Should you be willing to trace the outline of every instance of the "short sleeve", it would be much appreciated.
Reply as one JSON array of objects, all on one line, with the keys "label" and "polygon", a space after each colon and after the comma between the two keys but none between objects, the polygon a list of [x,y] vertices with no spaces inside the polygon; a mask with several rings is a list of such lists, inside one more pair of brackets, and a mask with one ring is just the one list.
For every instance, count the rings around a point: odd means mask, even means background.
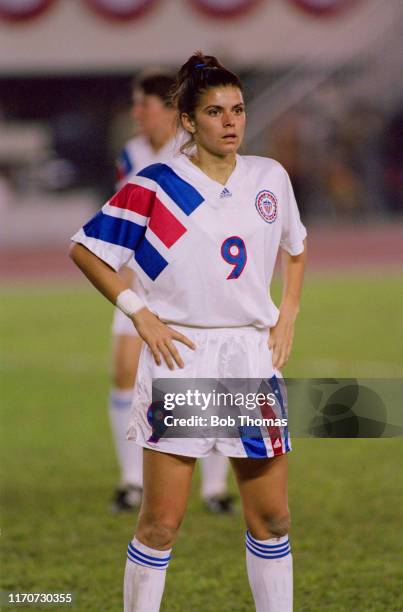
[{"label": "short sleeve", "polygon": [[143,239],[145,232],[150,210],[153,205],[155,193],[130,183],[126,185],[113,196],[77,233],[72,236],[72,241],[82,244],[116,271],[128,263],[132,258]]},{"label": "short sleeve", "polygon": [[282,229],[280,243],[280,247],[285,250],[291,255],[300,255],[304,250],[304,246],[303,242],[307,235],[306,227],[302,223],[290,179],[287,173],[285,173],[285,184],[283,200],[284,202],[284,210],[282,218]]}]

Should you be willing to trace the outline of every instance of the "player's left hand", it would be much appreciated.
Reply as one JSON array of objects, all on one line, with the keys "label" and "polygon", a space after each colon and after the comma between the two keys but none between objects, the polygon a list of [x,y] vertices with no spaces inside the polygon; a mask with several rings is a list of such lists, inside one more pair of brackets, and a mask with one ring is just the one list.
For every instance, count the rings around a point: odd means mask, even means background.
[{"label": "player's left hand", "polygon": [[285,366],[289,358],[291,352],[294,334],[295,317],[280,313],[280,315],[276,325],[270,329],[269,341],[268,342],[269,347],[272,352],[272,364],[275,369],[280,369]]}]

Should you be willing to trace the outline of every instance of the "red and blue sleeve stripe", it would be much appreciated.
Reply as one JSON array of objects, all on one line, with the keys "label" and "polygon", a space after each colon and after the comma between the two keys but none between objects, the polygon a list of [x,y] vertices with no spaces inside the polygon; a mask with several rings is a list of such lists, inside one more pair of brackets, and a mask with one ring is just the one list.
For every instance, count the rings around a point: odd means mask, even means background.
[{"label": "red and blue sleeve stripe", "polygon": [[[154,164],[141,171],[138,175],[152,181],[150,185],[145,181],[141,182],[134,179],[117,192],[105,206],[82,228],[86,236],[95,239],[131,250],[137,263],[147,276],[154,281],[169,264],[168,252],[187,231],[183,214],[189,216],[205,200],[194,187],[182,179],[166,164]],[[175,214],[175,206],[179,207]]]},{"label": "red and blue sleeve stripe", "polygon": [[138,264],[151,280],[155,280],[168,264],[166,260],[150,242],[144,237],[135,253],[135,259]]},{"label": "red and blue sleeve stripe", "polygon": [[170,167],[165,164],[154,164],[138,172],[138,176],[147,178],[156,182],[163,190],[187,216],[193,213],[204,200],[200,193],[191,185],[176,174]]},{"label": "red and blue sleeve stripe", "polygon": [[101,210],[94,217],[82,227],[86,236],[124,247],[134,251],[145,234],[145,227],[124,219],[119,218],[104,214]]}]

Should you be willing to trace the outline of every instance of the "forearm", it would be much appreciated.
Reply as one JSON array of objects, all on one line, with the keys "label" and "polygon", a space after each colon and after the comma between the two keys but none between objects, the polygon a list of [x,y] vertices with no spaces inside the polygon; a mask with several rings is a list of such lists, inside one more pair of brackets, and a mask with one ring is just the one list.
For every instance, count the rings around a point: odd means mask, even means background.
[{"label": "forearm", "polygon": [[283,250],[282,257],[282,273],[283,285],[282,298],[280,308],[280,316],[289,318],[295,321],[299,312],[305,266],[306,258],[306,241],[304,241],[304,251],[299,255],[293,256]]},{"label": "forearm", "polygon": [[110,301],[115,305],[117,296],[123,291],[130,287],[129,283],[103,261],[82,245],[74,242],[70,248],[69,255],[74,262],[94,286]]}]

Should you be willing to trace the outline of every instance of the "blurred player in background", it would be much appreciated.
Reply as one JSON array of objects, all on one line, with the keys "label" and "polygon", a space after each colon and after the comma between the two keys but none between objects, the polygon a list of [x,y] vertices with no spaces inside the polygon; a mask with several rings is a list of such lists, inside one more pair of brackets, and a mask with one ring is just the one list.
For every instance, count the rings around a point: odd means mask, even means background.
[{"label": "blurred player in background", "polygon": [[[127,441],[126,434],[142,340],[139,336],[131,320],[116,307],[112,327],[112,377],[113,387],[110,393],[109,410],[116,450],[121,470],[121,478],[112,503],[112,512],[128,511],[140,505],[143,485],[142,468],[143,448]],[[170,103],[170,94],[175,82],[174,76],[164,71],[144,73],[136,80],[133,90],[133,102],[132,113],[139,131],[138,135],[129,141],[118,157],[117,164],[118,187],[120,188],[135,174],[145,167],[158,162],[162,163],[171,161],[180,146],[180,135],[176,136],[177,130],[177,113]],[[202,488],[201,494],[210,511],[221,513],[228,513],[233,511],[233,502],[227,491],[227,481],[228,461],[225,456],[211,455],[201,461]],[[126,267],[120,273],[137,292],[141,293],[142,289],[132,270]]]}]

